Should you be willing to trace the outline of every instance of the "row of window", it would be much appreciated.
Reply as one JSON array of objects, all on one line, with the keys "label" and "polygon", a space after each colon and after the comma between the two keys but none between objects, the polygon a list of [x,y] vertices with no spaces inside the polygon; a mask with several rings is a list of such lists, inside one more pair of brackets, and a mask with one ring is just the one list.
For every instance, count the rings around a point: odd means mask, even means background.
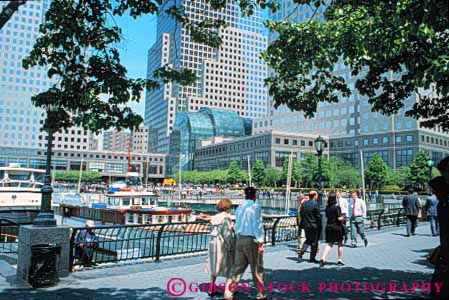
[{"label": "row of window", "polygon": [[[306,146],[307,143],[308,147],[313,147],[313,141],[311,140],[306,140],[288,139],[284,138],[283,140],[282,138],[282,144],[285,145],[289,145],[298,146],[298,145],[302,146]],[[281,144],[281,138],[276,138],[275,140],[275,144]]]},{"label": "row of window", "polygon": [[422,135],[421,138],[421,142],[426,142],[426,143],[438,145],[447,147],[448,145],[448,141],[440,138],[435,137],[431,137]]}]

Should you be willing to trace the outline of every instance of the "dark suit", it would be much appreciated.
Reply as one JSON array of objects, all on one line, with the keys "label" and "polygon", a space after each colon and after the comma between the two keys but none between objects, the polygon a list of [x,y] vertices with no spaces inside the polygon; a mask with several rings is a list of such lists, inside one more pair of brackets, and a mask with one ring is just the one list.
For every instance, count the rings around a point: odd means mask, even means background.
[{"label": "dark suit", "polygon": [[403,198],[402,204],[404,209],[404,212],[407,218],[407,236],[410,236],[410,234],[414,235],[417,224],[417,218],[419,214],[420,208],[421,210],[421,205],[417,196],[413,194],[409,194]]},{"label": "dark suit", "polygon": [[309,200],[302,205],[300,213],[300,228],[304,229],[306,237],[306,240],[303,245],[301,251],[302,255],[306,251],[309,245],[311,246],[310,260],[314,261],[317,253],[318,247],[318,243],[321,231],[322,222],[321,217],[320,210],[316,201],[314,200]]}]

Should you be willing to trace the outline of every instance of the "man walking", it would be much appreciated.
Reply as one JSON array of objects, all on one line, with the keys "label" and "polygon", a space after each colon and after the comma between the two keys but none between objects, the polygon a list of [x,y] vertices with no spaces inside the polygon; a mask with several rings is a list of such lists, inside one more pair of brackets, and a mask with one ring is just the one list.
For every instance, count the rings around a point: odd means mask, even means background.
[{"label": "man walking", "polygon": [[358,199],[358,194],[355,190],[351,192],[351,198],[349,202],[348,209],[348,216],[350,221],[351,233],[351,247],[356,249],[357,245],[357,239],[356,234],[358,233],[364,242],[365,248],[369,244],[365,234],[365,219],[367,211],[365,201],[359,198]]},{"label": "man walking", "polygon": [[264,232],[261,207],[256,201],[256,189],[248,186],[245,190],[245,196],[246,200],[239,206],[236,212],[236,231],[237,237],[235,262],[233,275],[226,285],[224,296],[225,299],[232,299],[233,295],[233,289],[240,280],[248,265],[250,265],[253,280],[256,285],[257,291],[256,299],[266,299],[267,295],[262,288],[264,284],[263,253]]},{"label": "man walking", "polygon": [[346,244],[348,236],[347,222],[348,216],[348,201],[347,199],[342,197],[340,190],[336,190],[337,204],[340,207],[343,218],[344,218],[342,222],[344,232],[344,243]]},{"label": "man walking", "polygon": [[301,208],[304,203],[309,200],[309,196],[307,195],[303,196],[302,194],[299,194],[297,200],[298,205],[297,214],[298,235],[297,238],[297,250],[298,256],[301,252],[301,249],[304,241],[305,239],[305,233],[303,229],[301,228],[300,223],[301,222],[300,215]]},{"label": "man walking", "polygon": [[421,206],[419,199],[414,193],[414,189],[410,187],[409,192],[409,194],[403,198],[403,199],[402,203],[407,220],[406,228],[407,232],[407,237],[410,237],[410,235],[415,235],[415,230],[417,226],[417,219]]},{"label": "man walking", "polygon": [[322,222],[321,217],[320,210],[317,203],[318,195],[314,190],[309,193],[309,200],[303,203],[301,207],[300,214],[300,228],[304,229],[305,233],[306,240],[303,244],[301,249],[298,254],[298,258],[301,259],[304,254],[309,246],[311,246],[311,249],[309,261],[313,263],[317,263],[318,262],[315,258],[318,251],[318,243],[321,232],[322,226]]},{"label": "man walking", "polygon": [[432,236],[436,236],[439,235],[439,224],[437,214],[438,199],[432,192],[427,199],[425,206],[428,218],[430,219],[430,224]]}]

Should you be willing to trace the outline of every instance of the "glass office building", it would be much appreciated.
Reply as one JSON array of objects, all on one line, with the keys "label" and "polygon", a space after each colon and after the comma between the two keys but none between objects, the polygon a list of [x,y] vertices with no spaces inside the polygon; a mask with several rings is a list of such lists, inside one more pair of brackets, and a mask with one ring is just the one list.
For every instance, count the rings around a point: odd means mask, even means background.
[{"label": "glass office building", "polygon": [[180,168],[184,171],[193,169],[193,161],[195,150],[201,146],[201,142],[209,141],[215,138],[233,138],[246,136],[251,134],[251,121],[241,118],[236,111],[224,110],[219,110],[206,108],[202,108],[197,112],[182,112],[177,115],[176,119],[170,139],[169,165],[168,166],[169,174],[173,174]]},{"label": "glass office building", "polygon": [[[410,109],[418,99],[418,94],[412,94],[407,100],[404,107],[395,116],[384,116],[377,112],[372,112],[367,97],[360,95],[354,87],[357,77],[352,76],[350,69],[341,62],[334,66],[335,73],[344,78],[352,93],[349,98],[341,97],[338,103],[320,103],[315,117],[311,119],[306,119],[302,113],[290,111],[287,107],[282,106],[275,110],[271,119],[255,122],[254,126],[255,134],[272,130],[298,132],[326,135],[330,137],[330,149],[331,155],[337,155],[349,161],[355,165],[359,165],[361,150],[366,163],[374,154],[380,154],[391,167],[398,168],[409,164],[420,150],[428,151],[430,155],[437,161],[449,152],[449,136],[439,129],[429,130],[420,127],[419,121],[405,116],[405,112]],[[281,9],[270,16],[274,20],[283,20],[287,18],[295,22],[301,22],[308,21],[314,14],[315,8],[305,5],[297,5],[291,0],[283,0],[281,4]],[[320,7],[315,17],[322,21],[325,7]],[[399,75],[389,74],[393,78]],[[271,36],[271,40],[277,36]]]},{"label": "glass office building", "polygon": [[178,24],[169,16],[162,14],[158,16],[157,38],[155,43],[148,52],[148,70],[147,77],[152,78],[153,71],[165,65],[177,68],[188,68],[194,70],[198,76],[198,81],[190,86],[182,87],[175,83],[163,84],[159,90],[147,92],[145,106],[145,125],[150,128],[150,151],[161,152],[169,152],[169,136],[173,128],[177,115],[182,112],[194,112],[206,107],[216,109],[234,110],[241,117],[255,119],[268,116],[270,107],[267,90],[263,83],[267,73],[266,64],[259,58],[259,54],[266,48],[267,38],[263,31],[262,16],[262,10],[256,9],[251,17],[242,18],[238,3],[228,2],[222,11],[213,11],[205,0],[197,1],[179,1],[178,4],[182,5],[187,16],[196,21],[200,21],[208,19],[221,19],[226,21],[228,26],[219,32],[223,42],[221,47],[217,49],[193,42],[188,32]]}]

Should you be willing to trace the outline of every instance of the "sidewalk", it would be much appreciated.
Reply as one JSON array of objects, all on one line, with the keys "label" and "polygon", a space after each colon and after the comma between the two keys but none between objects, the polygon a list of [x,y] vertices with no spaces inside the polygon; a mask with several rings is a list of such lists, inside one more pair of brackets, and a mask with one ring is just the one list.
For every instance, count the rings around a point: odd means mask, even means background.
[{"label": "sidewalk", "polygon": [[[434,269],[425,261],[425,255],[438,244],[438,239],[429,235],[428,223],[421,223],[416,236],[407,238],[403,227],[390,230],[368,233],[369,244],[367,248],[360,245],[358,249],[344,248],[345,267],[336,266],[336,248],[329,258],[330,264],[322,268],[317,265],[306,262],[298,263],[296,259],[296,243],[267,248],[264,258],[266,271],[266,289],[272,288],[271,299],[280,299],[414,299],[422,297],[428,297],[428,293],[421,293],[422,282],[429,282]],[[63,279],[57,287],[47,289],[33,290],[8,287],[8,282],[15,276],[10,272],[14,269],[5,263],[0,264],[0,299],[13,300],[34,300],[41,299],[76,300],[187,299],[197,300],[209,298],[206,293],[201,292],[201,284],[207,284],[208,277],[204,270],[206,256],[201,256],[164,260],[160,262],[148,262],[123,265],[113,265],[78,271]],[[236,295],[235,299],[255,299],[255,288],[250,293],[243,291]],[[249,268],[244,277],[243,283],[252,283]],[[167,291],[167,286],[172,289],[171,296]],[[177,298],[173,294],[182,294]],[[320,250],[325,249],[322,243]],[[221,295],[214,298],[222,299]],[[304,257],[308,259],[308,253]],[[223,282],[222,278],[218,284]]]}]

